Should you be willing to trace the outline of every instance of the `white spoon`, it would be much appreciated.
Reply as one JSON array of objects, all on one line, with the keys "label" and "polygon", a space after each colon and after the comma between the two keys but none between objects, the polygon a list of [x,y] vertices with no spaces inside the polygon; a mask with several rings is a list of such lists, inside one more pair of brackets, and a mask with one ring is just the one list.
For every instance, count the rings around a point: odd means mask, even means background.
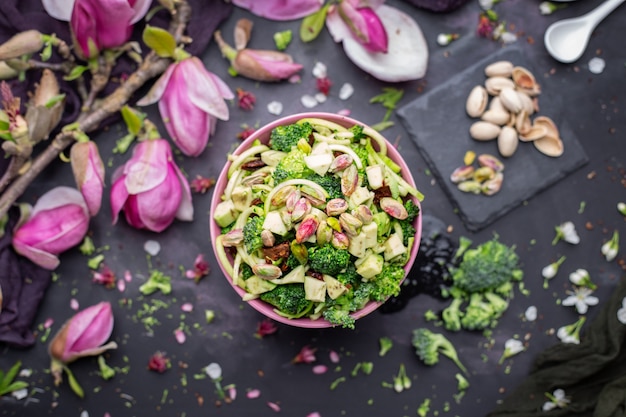
[{"label": "white spoon", "polygon": [[587,45],[590,36],[595,28],[602,20],[625,0],[607,0],[595,9],[579,17],[566,19],[555,22],[548,27],[545,33],[544,40],[545,46],[550,55],[557,60],[564,63],[570,63],[576,61],[583,53]]}]

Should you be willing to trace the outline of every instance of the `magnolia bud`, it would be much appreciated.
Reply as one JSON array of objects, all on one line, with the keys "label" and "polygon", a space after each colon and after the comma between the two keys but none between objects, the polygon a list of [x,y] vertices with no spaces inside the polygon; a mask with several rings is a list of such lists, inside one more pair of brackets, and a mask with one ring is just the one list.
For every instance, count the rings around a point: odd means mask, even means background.
[{"label": "magnolia bud", "polygon": [[30,140],[35,144],[42,140],[46,139],[50,133],[57,125],[61,119],[63,112],[65,102],[63,98],[59,98],[60,88],[56,77],[52,71],[48,69],[44,69],[40,81],[28,106],[25,117],[29,130]]},{"label": "magnolia bud", "polygon": [[21,32],[15,35],[4,43],[0,45],[0,60],[4,61],[10,59],[16,58],[37,52],[42,49],[44,44],[42,34],[36,30],[30,30]]}]

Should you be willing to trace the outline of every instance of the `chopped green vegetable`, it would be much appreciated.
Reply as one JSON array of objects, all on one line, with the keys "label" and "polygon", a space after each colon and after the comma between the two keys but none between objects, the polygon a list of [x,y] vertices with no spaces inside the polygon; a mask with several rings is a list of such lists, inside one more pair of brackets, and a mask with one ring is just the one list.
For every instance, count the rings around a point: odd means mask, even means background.
[{"label": "chopped green vegetable", "polygon": [[275,42],[277,49],[281,51],[286,49],[292,39],[292,31],[290,30],[287,30],[283,31],[274,33],[273,38]]},{"label": "chopped green vegetable", "polygon": [[147,281],[138,288],[140,292],[145,295],[149,295],[157,291],[161,291],[162,293],[166,295],[170,293],[172,289],[171,281],[170,277],[165,275],[159,271],[152,271],[151,275]]},{"label": "chopped green vegetable", "polygon": [[417,414],[421,417],[426,417],[428,414],[430,410],[430,406],[431,400],[427,397],[421,404],[417,410]]},{"label": "chopped green vegetable", "polygon": [[278,126],[272,130],[270,134],[269,147],[272,149],[284,152],[290,152],[292,148],[297,146],[299,140],[303,138],[307,140],[312,133],[313,129],[310,123],[306,122],[301,123],[294,123],[294,124]]},{"label": "chopped green vegetable", "polygon": [[253,216],[249,217],[246,223],[243,228],[244,245],[248,253],[253,253],[262,248],[263,244],[262,242],[261,233],[263,229],[263,223],[265,218],[262,216]]},{"label": "chopped green vegetable", "polygon": [[277,285],[273,290],[260,294],[260,299],[278,308],[282,314],[291,318],[299,318],[309,313],[313,305],[312,301],[306,299],[305,291],[303,286],[298,284],[285,284],[281,285]]},{"label": "chopped green vegetable", "polygon": [[85,236],[85,237],[82,244],[80,245],[79,250],[83,255],[92,255],[95,251],[95,247],[93,241],[89,236]]},{"label": "chopped green vegetable", "polygon": [[329,244],[319,247],[311,247],[308,251],[308,256],[310,267],[313,271],[334,276],[338,275],[343,270],[347,268],[351,259],[348,251],[344,249],[338,249]]},{"label": "chopped green vegetable", "polygon": [[18,361],[6,371],[6,373],[0,370],[0,396],[28,387],[28,383],[21,381],[15,381],[15,377],[16,378],[21,368],[22,362]]},{"label": "chopped green vegetable", "polygon": [[109,380],[115,376],[116,372],[113,368],[108,365],[102,355],[99,355],[97,361],[98,363],[100,376],[105,380]]},{"label": "chopped green vegetable", "polygon": [[427,365],[431,366],[437,364],[439,361],[439,354],[441,353],[449,358],[466,374],[468,373],[466,369],[459,360],[457,352],[453,345],[444,335],[432,332],[432,331],[426,328],[418,328],[413,331],[412,344],[416,350],[416,353],[421,360]]},{"label": "chopped green vegetable", "polygon": [[393,346],[393,342],[391,338],[384,336],[380,338],[379,339],[379,356],[385,356]]}]

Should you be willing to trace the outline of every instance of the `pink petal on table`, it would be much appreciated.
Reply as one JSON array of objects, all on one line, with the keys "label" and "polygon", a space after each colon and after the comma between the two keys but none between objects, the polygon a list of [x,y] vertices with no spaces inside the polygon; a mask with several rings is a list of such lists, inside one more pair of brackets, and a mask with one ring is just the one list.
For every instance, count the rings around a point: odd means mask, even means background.
[{"label": "pink petal on table", "polygon": [[254,399],[259,398],[261,393],[260,390],[256,389],[251,389],[253,390],[249,390],[246,395],[248,399]]},{"label": "pink petal on table", "polygon": [[54,322],[55,321],[51,318],[47,318],[49,319],[46,319],[43,325],[45,329],[47,329],[51,327]]},{"label": "pink petal on table", "polygon": [[132,280],[132,275],[130,271],[128,270],[127,269],[124,273],[124,280],[127,282],[131,282]]},{"label": "pink petal on table", "polygon": [[339,355],[336,351],[332,350],[331,350],[329,354],[330,361],[333,363],[337,363],[340,361],[340,357]]},{"label": "pink petal on table", "polygon": [[276,412],[280,412],[280,406],[277,404],[273,402],[267,402],[268,407],[272,409],[272,410]]},{"label": "pink petal on table", "polygon": [[79,309],[79,304],[77,300],[73,298],[70,301],[70,308],[76,311],[77,310]]},{"label": "pink petal on table", "polygon": [[312,368],[313,373],[317,375],[323,374],[327,372],[328,368],[326,365],[317,365]]},{"label": "pink petal on table", "polygon": [[305,417],[321,417],[321,414],[318,412],[313,412],[309,414]]},{"label": "pink petal on table", "polygon": [[183,310],[185,312],[189,312],[193,311],[193,305],[190,303],[185,303],[181,306],[181,310]]},{"label": "pink petal on table", "polygon": [[186,339],[186,336],[183,330],[179,328],[174,331],[174,333],[175,337],[178,343],[181,344],[185,343]]},{"label": "pink petal on table", "polygon": [[117,280],[117,288],[120,292],[124,292],[126,288],[126,281],[122,280]]},{"label": "pink petal on table", "polygon": [[231,400],[235,400],[237,395],[237,391],[235,387],[234,386],[230,386],[228,389],[228,393],[229,397]]}]

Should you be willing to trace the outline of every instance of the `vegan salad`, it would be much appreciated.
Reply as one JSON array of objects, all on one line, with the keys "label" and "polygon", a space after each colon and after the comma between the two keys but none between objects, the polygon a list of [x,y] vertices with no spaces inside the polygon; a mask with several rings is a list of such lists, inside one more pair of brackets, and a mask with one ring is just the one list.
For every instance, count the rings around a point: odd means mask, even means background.
[{"label": "vegan salad", "polygon": [[278,126],[271,131],[267,143],[257,140],[247,149],[236,155],[230,155],[231,164],[228,170],[228,181],[221,200],[212,216],[223,232],[215,239],[218,257],[234,284],[245,290],[244,300],[259,299],[273,306],[276,313],[290,319],[300,318],[325,319],[333,325],[354,328],[355,319],[352,315],[370,302],[382,302],[392,295],[398,295],[415,239],[415,225],[423,195],[402,177],[401,167],[388,157],[386,140],[375,130],[357,124],[348,128],[324,119],[304,117],[295,123]]}]

